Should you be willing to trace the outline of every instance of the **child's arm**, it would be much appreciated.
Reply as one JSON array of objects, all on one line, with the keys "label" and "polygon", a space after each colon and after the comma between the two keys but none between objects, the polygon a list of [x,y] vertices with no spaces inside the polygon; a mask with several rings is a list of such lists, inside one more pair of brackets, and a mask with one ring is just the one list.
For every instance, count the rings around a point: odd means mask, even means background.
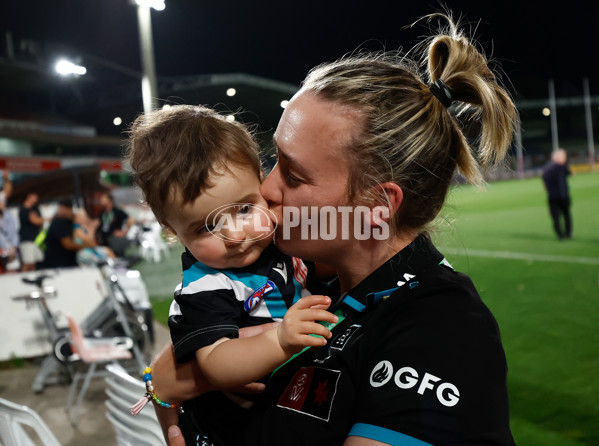
[{"label": "child's arm", "polygon": [[[331,304],[331,299],[325,296],[313,295],[301,299],[287,311],[282,324],[259,335],[248,338],[231,339],[223,338],[211,345],[199,349],[196,353],[198,364],[206,379],[213,385],[221,389],[227,389],[258,380],[282,364],[294,354],[299,352],[306,346],[324,346],[331,335],[330,331],[316,321],[336,322],[338,317],[325,310]],[[310,336],[311,334],[323,336],[319,337]]]}]

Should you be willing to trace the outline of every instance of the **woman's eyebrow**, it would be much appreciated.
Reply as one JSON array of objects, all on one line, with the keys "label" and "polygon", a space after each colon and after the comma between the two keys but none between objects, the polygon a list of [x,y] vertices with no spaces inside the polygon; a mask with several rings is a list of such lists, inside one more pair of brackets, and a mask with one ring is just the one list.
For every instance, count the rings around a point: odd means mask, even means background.
[{"label": "woman's eyebrow", "polygon": [[307,175],[308,173],[304,166],[290,155],[281,150],[281,148],[277,144],[275,139],[273,136],[273,144],[279,158],[283,158],[288,167],[300,173]]}]

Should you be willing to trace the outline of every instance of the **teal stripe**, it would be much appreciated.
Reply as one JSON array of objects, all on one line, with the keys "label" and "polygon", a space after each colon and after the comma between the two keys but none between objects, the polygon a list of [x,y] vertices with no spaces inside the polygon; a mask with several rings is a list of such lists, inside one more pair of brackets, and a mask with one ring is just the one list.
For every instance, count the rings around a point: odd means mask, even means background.
[{"label": "teal stripe", "polygon": [[348,436],[357,436],[371,439],[385,443],[394,446],[431,446],[430,444],[401,433],[388,429],[368,424],[361,423],[357,423],[352,426]]},{"label": "teal stripe", "polygon": [[363,312],[365,309],[367,307],[352,297],[348,295],[343,299],[343,302],[352,308],[359,312]]},{"label": "teal stripe", "polygon": [[215,275],[220,273],[224,274],[234,281],[240,282],[251,289],[254,290],[265,284],[269,277],[252,273],[240,271],[234,271],[227,269],[220,270],[209,267],[200,262],[196,262],[188,269],[183,272],[182,288],[183,288],[207,275]]}]

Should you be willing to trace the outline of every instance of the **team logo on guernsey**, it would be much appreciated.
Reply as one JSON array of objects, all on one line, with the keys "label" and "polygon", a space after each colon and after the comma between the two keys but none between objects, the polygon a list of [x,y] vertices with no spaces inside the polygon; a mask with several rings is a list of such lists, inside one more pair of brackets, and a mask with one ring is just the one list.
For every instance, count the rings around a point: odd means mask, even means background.
[{"label": "team logo on guernsey", "polygon": [[277,406],[323,420],[328,421],[329,419],[334,398],[336,394],[337,386],[341,373],[340,371],[316,367],[303,367],[295,374],[278,401]]},{"label": "team logo on guernsey", "polygon": [[268,280],[266,284],[257,289],[254,293],[245,300],[244,304],[244,308],[246,312],[250,312],[261,301],[264,296],[275,289],[275,285],[272,281]]}]

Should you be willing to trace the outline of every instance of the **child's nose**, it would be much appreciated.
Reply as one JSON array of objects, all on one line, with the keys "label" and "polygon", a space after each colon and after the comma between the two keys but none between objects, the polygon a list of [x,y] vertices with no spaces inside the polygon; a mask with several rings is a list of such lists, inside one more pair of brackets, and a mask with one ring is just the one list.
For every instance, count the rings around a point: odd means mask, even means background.
[{"label": "child's nose", "polygon": [[238,228],[229,228],[221,230],[221,234],[225,240],[225,244],[230,245],[234,245],[240,243],[246,239],[246,233],[242,226]]}]

